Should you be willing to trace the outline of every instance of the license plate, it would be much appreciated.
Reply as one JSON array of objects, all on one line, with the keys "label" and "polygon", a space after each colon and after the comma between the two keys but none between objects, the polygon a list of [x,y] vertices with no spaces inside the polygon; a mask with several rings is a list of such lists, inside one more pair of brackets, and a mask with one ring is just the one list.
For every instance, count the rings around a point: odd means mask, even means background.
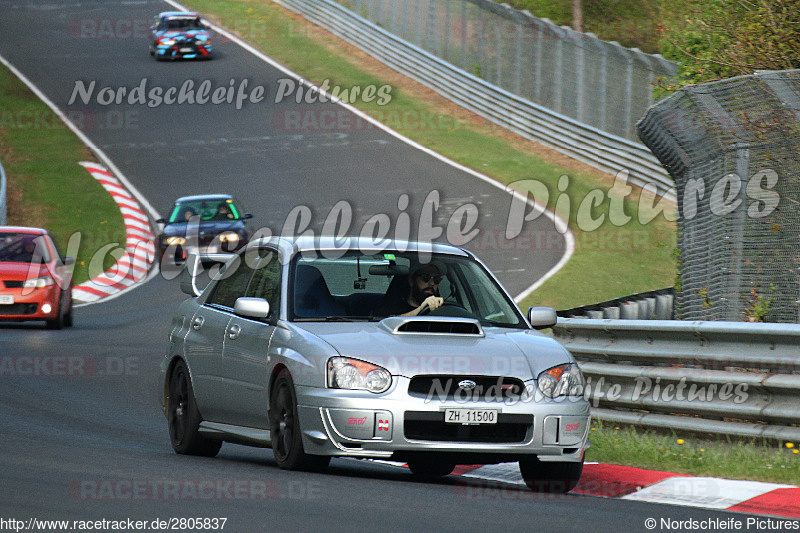
[{"label": "license plate", "polygon": [[14,303],[14,297],[11,295],[0,295],[0,304],[2,304],[9,305]]},{"label": "license plate", "polygon": [[498,410],[494,409],[463,409],[445,409],[445,422],[466,425],[489,424],[497,424]]},{"label": "license plate", "polygon": [[190,48],[180,48],[180,52],[183,53],[188,53],[192,52],[192,49]]}]

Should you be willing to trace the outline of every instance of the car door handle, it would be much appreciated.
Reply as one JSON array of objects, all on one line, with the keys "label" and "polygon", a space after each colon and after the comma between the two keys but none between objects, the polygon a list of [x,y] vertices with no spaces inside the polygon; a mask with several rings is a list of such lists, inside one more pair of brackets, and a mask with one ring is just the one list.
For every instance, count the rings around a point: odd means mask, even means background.
[{"label": "car door handle", "polygon": [[232,324],[229,329],[228,336],[231,339],[236,339],[239,335],[241,331],[241,327],[237,324]]},{"label": "car door handle", "polygon": [[192,322],[192,327],[194,330],[198,330],[202,328],[204,321],[205,320],[203,316],[196,316]]}]

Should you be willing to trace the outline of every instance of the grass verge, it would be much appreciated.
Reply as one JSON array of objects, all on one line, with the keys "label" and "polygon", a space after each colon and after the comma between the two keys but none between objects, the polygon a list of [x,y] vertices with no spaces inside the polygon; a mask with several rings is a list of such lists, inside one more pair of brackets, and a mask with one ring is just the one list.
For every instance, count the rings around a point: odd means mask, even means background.
[{"label": "grass verge", "polygon": [[[0,66],[0,159],[6,172],[8,182],[7,201],[7,225],[45,227],[54,238],[62,254],[66,254],[70,237],[77,232],[81,237],[73,276],[76,284],[89,280],[88,266],[98,250],[107,243],[118,242],[124,248],[125,234],[123,220],[119,209],[108,193],[78,162],[95,160],[92,154],[53,112],[4,66]],[[107,268],[112,260],[110,256],[105,256],[102,267]]]},{"label": "grass verge", "polygon": [[647,469],[662,470],[693,475],[800,485],[800,443],[750,439],[736,439],[721,437],[703,437],[638,429],[628,426],[620,426],[594,421],[589,434],[592,445],[586,456],[587,461],[635,466]]}]

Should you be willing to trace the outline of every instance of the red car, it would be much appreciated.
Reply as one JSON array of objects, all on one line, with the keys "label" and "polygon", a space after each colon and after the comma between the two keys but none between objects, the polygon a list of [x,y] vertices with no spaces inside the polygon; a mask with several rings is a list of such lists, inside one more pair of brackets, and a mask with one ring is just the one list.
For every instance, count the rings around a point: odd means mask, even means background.
[{"label": "red car", "polygon": [[47,230],[37,228],[5,226],[0,226],[0,321],[22,321],[45,320],[48,328],[55,329],[72,326],[72,282],[71,269],[75,261],[72,257],[62,258]]}]

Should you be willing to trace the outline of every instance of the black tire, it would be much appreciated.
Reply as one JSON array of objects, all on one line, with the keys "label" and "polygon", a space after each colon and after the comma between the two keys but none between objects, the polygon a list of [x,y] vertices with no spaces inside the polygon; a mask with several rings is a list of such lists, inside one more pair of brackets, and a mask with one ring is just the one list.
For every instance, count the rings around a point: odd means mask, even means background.
[{"label": "black tire", "polygon": [[70,296],[66,311],[64,315],[64,327],[72,327],[74,323],[73,318],[73,314],[72,299]]},{"label": "black tire", "polygon": [[167,414],[170,438],[173,449],[179,454],[194,455],[210,457],[216,456],[222,446],[222,441],[202,437],[199,433],[199,426],[202,419],[196,404],[188,369],[183,361],[179,361],[174,366],[169,378],[169,396],[167,404]]},{"label": "black tire", "polygon": [[520,471],[527,486],[535,492],[554,493],[566,493],[576,487],[582,474],[583,462],[542,462],[535,456],[519,460]]},{"label": "black tire", "polygon": [[434,457],[420,457],[409,459],[407,463],[410,470],[415,476],[422,478],[437,478],[446,476],[451,474],[455,468],[455,463],[442,459],[438,459]]},{"label": "black tire", "polygon": [[52,319],[45,321],[48,329],[58,330],[62,329],[65,325],[65,313],[63,308],[65,299],[63,292],[59,296],[59,300],[57,304],[58,311],[57,312],[57,316]]},{"label": "black tire", "polygon": [[278,466],[282,469],[308,471],[321,471],[327,468],[331,457],[306,454],[302,445],[301,430],[297,413],[297,402],[292,378],[288,371],[282,369],[275,382],[271,392],[269,414],[271,432],[272,448]]}]

